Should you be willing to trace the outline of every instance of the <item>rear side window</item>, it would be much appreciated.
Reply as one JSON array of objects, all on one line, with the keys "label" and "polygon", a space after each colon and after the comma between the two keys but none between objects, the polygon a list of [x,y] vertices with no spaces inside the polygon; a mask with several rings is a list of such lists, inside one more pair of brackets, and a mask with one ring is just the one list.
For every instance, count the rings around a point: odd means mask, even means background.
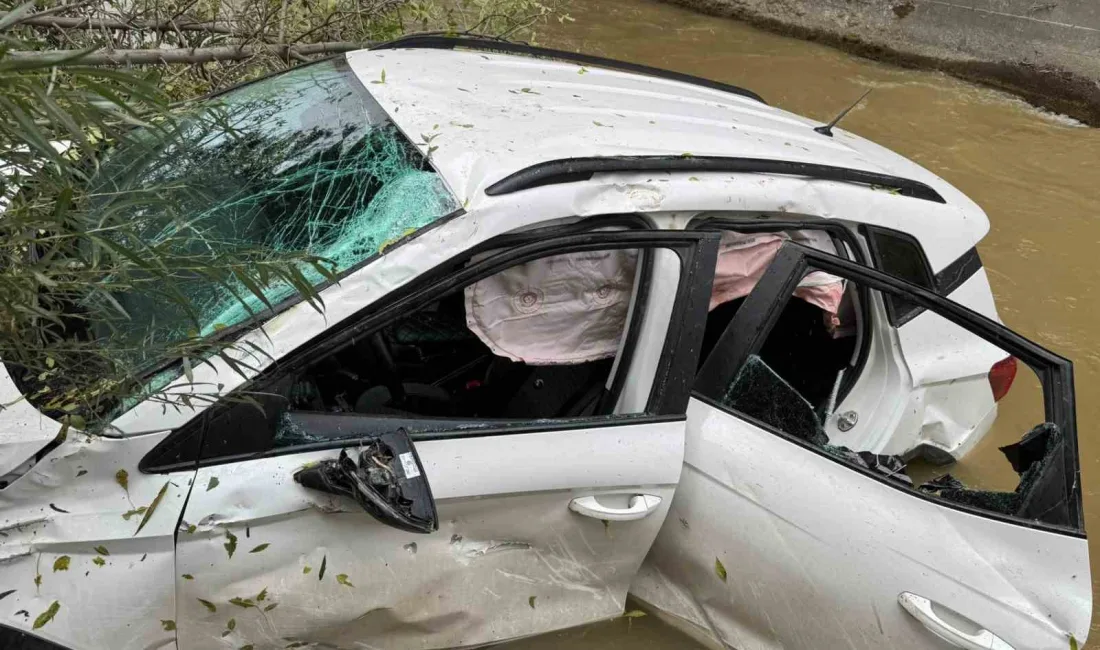
[{"label": "rear side window", "polygon": [[[875,227],[865,227],[864,232],[876,267],[884,272],[935,292],[934,276],[918,241],[910,235],[897,231]],[[891,324],[897,327],[907,322],[923,311],[920,307],[895,296],[883,295]]]}]

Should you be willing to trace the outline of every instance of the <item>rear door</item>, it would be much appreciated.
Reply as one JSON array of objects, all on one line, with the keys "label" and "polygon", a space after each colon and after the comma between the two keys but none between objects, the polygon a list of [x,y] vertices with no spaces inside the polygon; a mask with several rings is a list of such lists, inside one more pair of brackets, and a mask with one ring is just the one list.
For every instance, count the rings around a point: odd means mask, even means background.
[{"label": "rear door", "polygon": [[[570,627],[622,613],[627,587],[664,521],[682,468],[686,407],[716,251],[716,237],[705,233],[604,232],[558,237],[493,252],[438,273],[295,356],[252,385],[249,400],[216,407],[199,427],[178,433],[145,460],[145,472],[179,473],[185,483],[198,465],[176,543],[177,632],[180,649],[224,647],[284,648],[296,644],[327,647],[434,648],[477,645]],[[480,292],[528,277],[549,259],[556,271],[539,283],[522,284],[514,295],[492,294],[486,301],[502,305],[514,325],[559,294],[552,284],[575,269],[592,282],[577,294],[594,305],[568,318],[583,319],[625,295],[623,331],[607,356],[597,327],[579,333],[588,354],[580,361],[544,365],[483,354],[469,331],[483,314],[468,309]],[[381,471],[409,479],[426,477],[436,512],[434,523],[421,520],[426,533],[372,513],[323,481],[309,483],[300,476],[346,454],[371,468],[388,464],[359,456],[377,440],[407,432],[416,451]],[[607,262],[626,249],[634,256],[625,293],[585,265]],[[538,351],[541,359],[576,351],[543,332],[511,328],[509,336]]]},{"label": "rear door", "polygon": [[[669,519],[676,523],[664,528],[631,591],[703,638],[742,650],[762,648],[1059,649],[1083,645],[1091,616],[1091,585],[1080,490],[1071,363],[997,324],[946,299],[878,271],[788,243],[744,303],[699,371],[689,413],[685,467]],[[1021,371],[1011,396],[1020,400],[999,402],[996,421],[985,441],[954,465],[938,468],[899,456],[847,448],[821,425],[828,415],[818,412],[760,357],[763,344],[799,281],[810,271],[826,271],[867,287],[878,301],[884,294],[916,304],[943,320],[939,372],[950,374],[960,362],[958,341],[976,337],[1019,362]],[[809,358],[802,370],[814,371]]]}]

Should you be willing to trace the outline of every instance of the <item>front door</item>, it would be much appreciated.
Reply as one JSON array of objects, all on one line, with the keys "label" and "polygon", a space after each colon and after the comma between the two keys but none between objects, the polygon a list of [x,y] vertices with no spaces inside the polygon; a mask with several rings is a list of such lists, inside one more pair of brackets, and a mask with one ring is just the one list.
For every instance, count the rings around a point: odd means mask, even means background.
[{"label": "front door", "polygon": [[[1061,649],[1083,646],[1091,616],[1091,585],[1079,480],[1072,364],[1001,326],[942,297],[863,266],[788,243],[742,305],[699,370],[689,412],[685,467],[669,519],[675,523],[664,528],[631,591],[707,641],[739,650],[845,648],[949,649]],[[827,433],[823,423],[836,421],[832,403],[819,408],[799,392],[828,356],[828,336],[821,337],[821,350],[807,347],[793,360],[775,340],[766,345],[800,281],[813,271],[824,271],[866,288],[877,302],[887,295],[928,310],[905,327],[920,327],[920,319],[943,319],[934,329],[942,352],[926,362],[927,384],[951,398],[951,384],[970,380],[975,359],[1013,359],[989,374],[987,401],[996,405],[991,417],[983,409],[972,416],[995,420],[972,452],[946,468],[929,464],[918,449],[889,455],[844,444],[843,429],[854,430],[854,420]],[[966,407],[944,409],[958,427],[972,426]],[[1016,381],[1002,368],[1019,366]]]},{"label": "front door", "polygon": [[[430,278],[286,360],[252,384],[247,398],[221,405],[146,458],[145,472],[169,471],[198,463],[177,538],[177,630],[180,650],[219,647],[281,648],[292,647],[437,648],[476,645],[560,629],[622,613],[628,586],[666,518],[681,471],[688,387],[696,362],[717,242],[712,234],[618,231],[558,237],[460,260],[428,274]],[[362,507],[356,500],[301,479],[303,472],[329,466],[344,451],[376,479],[426,477],[435,508],[419,508],[424,534]],[[361,454],[380,438],[408,434],[417,454],[394,464]]]}]

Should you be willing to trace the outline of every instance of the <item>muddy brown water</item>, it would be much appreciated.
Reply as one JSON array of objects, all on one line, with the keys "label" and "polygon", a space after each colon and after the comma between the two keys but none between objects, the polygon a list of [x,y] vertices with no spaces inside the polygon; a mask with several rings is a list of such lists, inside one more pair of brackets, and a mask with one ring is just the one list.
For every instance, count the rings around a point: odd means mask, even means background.
[{"label": "muddy brown water", "polygon": [[[760,93],[771,105],[826,121],[870,87],[874,89],[867,102],[847,116],[844,127],[915,160],[960,188],[983,207],[991,219],[991,232],[979,246],[1003,320],[1016,331],[1075,361],[1081,458],[1087,524],[1094,566],[1100,566],[1100,381],[1100,132],[1037,110],[1012,97],[934,73],[901,69],[854,57],[829,48],[772,34],[726,19],[714,18],[650,0],[576,0],[569,11],[575,21],[551,26],[540,33],[542,44],[656,66],[744,86]],[[513,650],[557,648],[666,650],[699,646],[650,617],[611,621],[501,646]],[[1012,487],[1017,479],[995,448],[1010,441],[988,438],[960,474],[981,475],[986,481]],[[1034,422],[1022,414],[1032,409],[1008,407],[1000,419],[1021,420],[996,431],[1025,432]],[[1017,404],[1038,392],[1023,376],[1011,395]],[[1100,611],[1096,611],[1090,647],[1100,647]],[[1094,594],[1099,582],[1093,570]]]}]

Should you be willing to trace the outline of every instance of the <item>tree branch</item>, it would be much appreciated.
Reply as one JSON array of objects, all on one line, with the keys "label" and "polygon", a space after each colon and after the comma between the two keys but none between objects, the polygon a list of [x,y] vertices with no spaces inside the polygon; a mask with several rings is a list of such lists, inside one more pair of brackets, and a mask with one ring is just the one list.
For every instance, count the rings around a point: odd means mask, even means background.
[{"label": "tree branch", "polygon": [[[347,52],[369,47],[373,42],[347,42],[341,41],[298,45],[280,44],[265,44],[198,48],[183,48],[150,50],[144,49],[104,51],[94,52],[67,62],[71,65],[146,65],[169,64],[192,64],[216,61],[235,61],[244,60],[260,54],[270,54],[286,59],[312,55]],[[49,50],[36,52],[9,52],[7,56],[14,60],[43,63],[75,56],[79,50]]]},{"label": "tree branch", "polygon": [[[48,15],[43,11],[18,21],[17,25],[57,29],[62,30],[88,28],[97,29],[149,31],[195,31],[231,35],[235,33],[231,27],[209,23],[181,23],[174,25],[169,21],[164,22],[142,21],[130,21],[107,19],[98,19],[87,17],[60,17]],[[0,11],[0,20],[7,14]]]}]

